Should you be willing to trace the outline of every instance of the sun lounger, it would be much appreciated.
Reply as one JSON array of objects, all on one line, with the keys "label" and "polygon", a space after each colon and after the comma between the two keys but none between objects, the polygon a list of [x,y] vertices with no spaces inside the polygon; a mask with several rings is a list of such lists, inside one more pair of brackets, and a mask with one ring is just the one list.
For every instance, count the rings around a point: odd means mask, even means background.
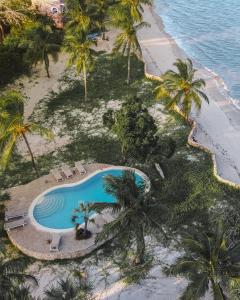
[{"label": "sun lounger", "polygon": [[73,173],[69,166],[66,165],[62,167],[62,171],[66,177],[68,179],[69,179],[73,177]]},{"label": "sun lounger", "polygon": [[165,179],[165,177],[162,169],[158,163],[155,163],[155,167],[158,172],[163,179]]},{"label": "sun lounger", "polygon": [[79,162],[75,162],[75,166],[77,170],[80,174],[85,174],[86,172],[86,170],[81,162],[82,161],[77,161]]},{"label": "sun lounger", "polygon": [[50,172],[57,182],[63,181],[63,178],[60,171],[58,169],[54,169],[50,171]]},{"label": "sun lounger", "polygon": [[10,222],[8,222],[4,224],[4,229],[7,231],[11,231],[9,230],[14,229],[20,227],[24,227],[27,223],[26,219],[22,218],[22,219]]},{"label": "sun lounger", "polygon": [[58,252],[59,250],[59,248],[61,240],[61,235],[59,234],[55,234],[54,236],[53,234],[52,240],[50,246],[50,251],[53,252]]},{"label": "sun lounger", "polygon": [[27,214],[27,209],[23,209],[15,210],[14,209],[12,210],[8,211],[10,210],[5,211],[5,221],[8,221],[15,218],[25,217]]}]

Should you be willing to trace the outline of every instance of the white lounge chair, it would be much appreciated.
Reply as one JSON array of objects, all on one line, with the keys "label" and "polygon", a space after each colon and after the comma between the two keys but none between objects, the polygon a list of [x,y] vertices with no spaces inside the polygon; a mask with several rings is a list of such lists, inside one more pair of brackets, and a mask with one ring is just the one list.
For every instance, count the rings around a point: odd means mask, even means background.
[{"label": "white lounge chair", "polygon": [[158,163],[155,163],[155,167],[158,172],[163,179],[165,179],[165,177],[162,169]]},{"label": "white lounge chair", "polygon": [[80,174],[86,174],[87,171],[86,170],[83,165],[81,161],[77,161],[79,162],[75,162],[75,167]]},{"label": "white lounge chair", "polygon": [[7,231],[11,231],[9,230],[14,229],[20,227],[24,227],[27,223],[26,219],[22,218],[22,219],[9,222],[8,222],[4,224],[4,229]]},{"label": "white lounge chair", "polygon": [[57,169],[52,169],[50,172],[57,182],[63,181],[63,178],[61,172]]},{"label": "white lounge chair", "polygon": [[50,251],[53,252],[58,252],[59,250],[59,248],[61,240],[61,235],[59,234],[55,234],[54,236],[53,234],[52,240],[50,246]]},{"label": "white lounge chair", "polygon": [[69,179],[73,177],[73,173],[69,166],[66,165],[62,167],[62,171],[66,177],[68,179]]},{"label": "white lounge chair", "polygon": [[28,213],[27,209],[20,209],[18,210],[12,210],[8,211],[10,210],[5,211],[5,221],[8,221],[12,219],[22,217],[23,219],[26,215],[27,217],[27,211]]}]

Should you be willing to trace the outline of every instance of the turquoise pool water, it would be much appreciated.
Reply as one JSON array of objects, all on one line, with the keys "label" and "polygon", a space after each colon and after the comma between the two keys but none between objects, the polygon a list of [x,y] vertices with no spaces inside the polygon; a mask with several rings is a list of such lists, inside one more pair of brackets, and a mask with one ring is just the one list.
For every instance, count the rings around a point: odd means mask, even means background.
[{"label": "turquoise pool water", "polygon": [[[109,169],[100,172],[93,176],[88,179],[88,180],[73,186],[65,187],[59,187],[41,196],[37,203],[35,205],[33,209],[33,216],[37,222],[42,226],[46,227],[50,229],[70,229],[74,227],[74,225],[71,220],[73,213],[74,209],[78,208],[80,203],[101,202],[107,202],[112,203],[116,201],[114,197],[106,193],[104,187],[104,177],[107,175],[119,176],[122,175],[123,171],[122,169]],[[142,177],[135,173],[136,182],[142,182]],[[80,212],[77,222],[82,223],[84,222],[82,214]]]}]

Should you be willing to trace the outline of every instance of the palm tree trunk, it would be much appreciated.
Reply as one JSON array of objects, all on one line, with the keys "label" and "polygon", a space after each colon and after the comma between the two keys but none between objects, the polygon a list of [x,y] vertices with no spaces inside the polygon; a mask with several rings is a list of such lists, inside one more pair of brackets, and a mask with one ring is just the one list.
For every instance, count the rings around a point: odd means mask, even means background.
[{"label": "palm tree trunk", "polygon": [[[216,286],[219,291],[221,295],[222,299],[222,300],[226,300],[228,299],[224,293],[222,288],[219,283],[214,283],[216,282],[212,279],[214,278],[210,278],[211,284],[213,289],[216,289]],[[216,297],[214,299],[217,300],[221,300],[219,299],[218,299],[219,297],[217,299],[215,299]]]},{"label": "palm tree trunk", "polygon": [[49,77],[50,79],[49,66],[49,61],[48,56],[45,52],[44,54],[44,59],[45,67],[48,79]]},{"label": "palm tree trunk", "polygon": [[84,227],[84,235],[88,234],[87,233],[87,230],[88,218],[85,217],[84,220],[84,224],[85,222]]},{"label": "palm tree trunk", "polygon": [[32,160],[33,167],[36,173],[37,177],[39,177],[39,175],[35,162],[33,154],[30,147],[29,143],[25,134],[23,132],[22,135],[26,144],[31,157],[31,162]]},{"label": "palm tree trunk", "polygon": [[130,82],[130,76],[131,62],[131,53],[129,50],[128,59],[128,70],[127,83],[129,86]]},{"label": "palm tree trunk", "polygon": [[86,69],[86,65],[84,65],[83,71],[84,83],[85,97],[85,101],[87,101],[87,78]]},{"label": "palm tree trunk", "polygon": [[144,260],[145,248],[145,242],[144,238],[143,229],[141,225],[139,229],[138,228],[137,239],[137,255],[135,263],[138,264],[142,264]]}]

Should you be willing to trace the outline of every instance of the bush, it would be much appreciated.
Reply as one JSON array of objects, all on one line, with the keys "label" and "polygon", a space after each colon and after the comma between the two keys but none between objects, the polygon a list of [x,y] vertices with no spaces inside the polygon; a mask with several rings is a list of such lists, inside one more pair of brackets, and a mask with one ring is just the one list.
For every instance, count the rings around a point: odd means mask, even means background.
[{"label": "bush", "polygon": [[1,45],[0,46],[0,75],[1,73],[0,80],[0,86],[2,86],[14,80],[15,79],[20,75],[28,73],[30,69],[30,64],[24,59],[25,49],[20,47],[14,43],[10,43],[6,42],[5,44]]}]

